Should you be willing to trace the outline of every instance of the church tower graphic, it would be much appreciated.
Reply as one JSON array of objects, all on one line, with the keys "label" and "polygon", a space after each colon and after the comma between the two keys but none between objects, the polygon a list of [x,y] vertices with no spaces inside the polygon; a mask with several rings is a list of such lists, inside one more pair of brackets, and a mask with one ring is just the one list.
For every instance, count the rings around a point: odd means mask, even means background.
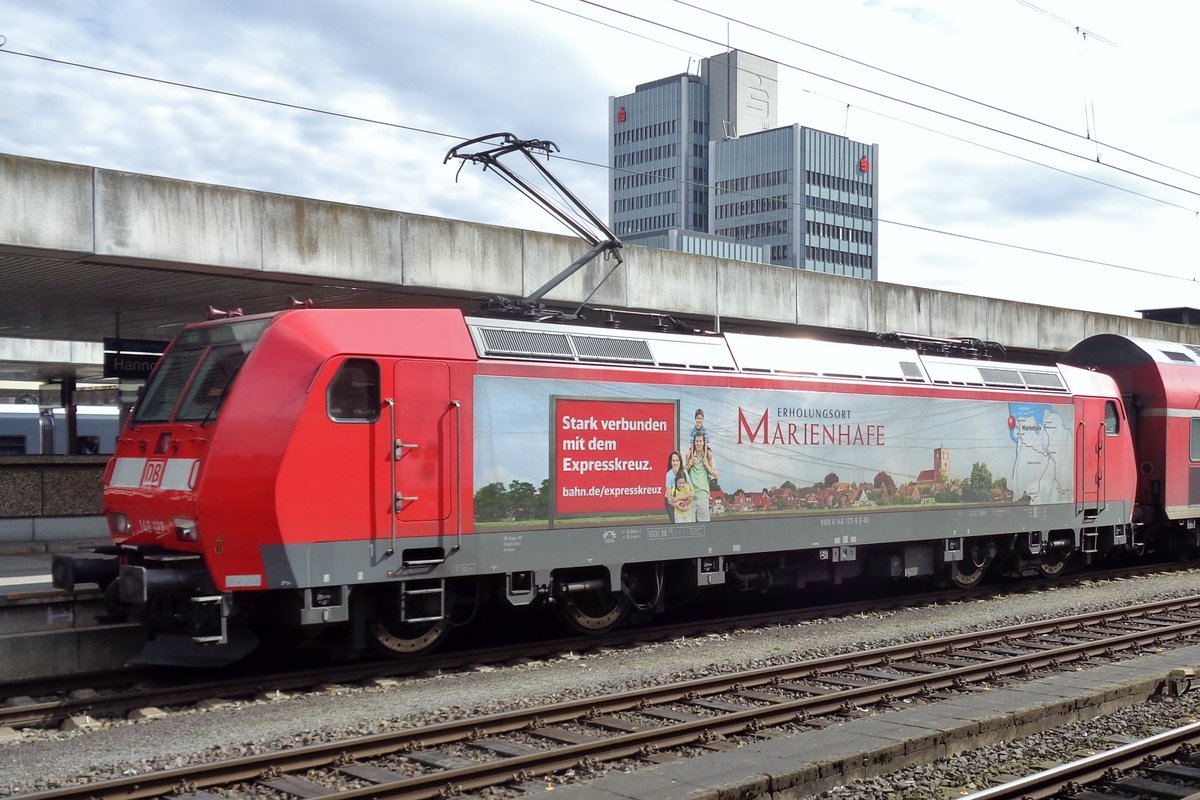
[{"label": "church tower graphic", "polygon": [[936,482],[944,484],[949,482],[951,466],[951,451],[943,447],[939,447],[934,450],[934,474]]}]

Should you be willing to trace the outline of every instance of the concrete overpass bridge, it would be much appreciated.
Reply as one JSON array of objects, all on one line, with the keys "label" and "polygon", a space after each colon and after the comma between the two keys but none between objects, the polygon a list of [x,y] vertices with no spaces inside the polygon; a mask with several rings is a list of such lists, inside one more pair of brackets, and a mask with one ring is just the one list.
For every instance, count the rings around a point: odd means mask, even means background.
[{"label": "concrete overpass bridge", "polygon": [[[103,337],[168,339],[185,323],[203,318],[208,306],[241,307],[247,314],[283,308],[292,296],[330,307],[456,305],[472,310],[481,295],[526,296],[588,249],[576,238],[0,154],[0,379],[94,378],[101,374]],[[1091,333],[1117,332],[1200,344],[1200,328],[991,299],[632,246],[624,249],[626,260],[591,299],[591,305],[665,312],[710,328],[718,315],[723,328],[795,327],[828,335],[854,336],[893,331],[941,337],[967,336],[998,341],[1016,353],[1060,352]],[[568,309],[584,300],[611,265],[593,262],[548,295],[546,301]]]}]

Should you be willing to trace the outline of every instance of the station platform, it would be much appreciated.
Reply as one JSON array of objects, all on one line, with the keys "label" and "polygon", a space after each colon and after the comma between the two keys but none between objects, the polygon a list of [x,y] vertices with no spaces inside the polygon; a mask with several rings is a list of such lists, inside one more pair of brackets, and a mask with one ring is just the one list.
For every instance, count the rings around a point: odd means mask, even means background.
[{"label": "station platform", "polygon": [[36,542],[27,540],[13,541],[0,538],[0,598],[9,593],[51,589],[51,562],[55,553],[89,553],[96,547],[109,544],[109,540],[98,537],[79,538],[67,533],[60,537]]},{"label": "station platform", "polygon": [[[51,552],[12,552],[0,549],[0,683],[116,668],[128,662],[144,647],[144,633],[138,625],[130,623],[114,623],[108,619],[102,593],[96,584],[80,584],[73,593],[54,589],[51,580]],[[73,552],[87,552],[93,545],[108,543],[104,540],[62,540],[65,547],[68,541]]]},{"label": "station platform", "polygon": [[51,588],[50,564],[52,556],[47,553],[13,555],[0,554],[0,597],[12,593],[22,593],[47,589]]}]

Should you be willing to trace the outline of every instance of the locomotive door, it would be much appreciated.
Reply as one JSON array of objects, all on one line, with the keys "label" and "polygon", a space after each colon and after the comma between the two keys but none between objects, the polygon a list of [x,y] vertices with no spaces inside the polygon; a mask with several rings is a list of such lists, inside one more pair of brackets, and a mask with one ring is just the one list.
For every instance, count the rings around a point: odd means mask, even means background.
[{"label": "locomotive door", "polygon": [[[456,407],[450,402],[449,368],[444,362],[422,361],[398,361],[394,367],[391,400],[384,403],[392,407],[389,427],[391,462],[388,478],[390,495],[393,499],[394,520],[403,534],[405,523],[425,523],[448,520],[452,507],[451,498],[455,490],[455,451],[458,420]],[[421,526],[413,532],[432,535],[442,532],[440,527]]]},{"label": "locomotive door", "polygon": [[1077,415],[1075,444],[1076,466],[1076,513],[1084,515],[1085,521],[1096,517],[1104,508],[1106,497],[1105,487],[1107,463],[1106,430],[1106,400],[1097,398],[1078,398],[1076,402]]}]

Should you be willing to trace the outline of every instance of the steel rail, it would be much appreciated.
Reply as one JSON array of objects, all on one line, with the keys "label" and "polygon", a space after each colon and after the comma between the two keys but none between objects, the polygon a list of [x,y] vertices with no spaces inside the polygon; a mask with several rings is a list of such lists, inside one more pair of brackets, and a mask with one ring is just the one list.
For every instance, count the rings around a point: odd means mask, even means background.
[{"label": "steel rail", "polygon": [[1034,800],[1054,797],[1069,787],[1092,783],[1111,775],[1110,770],[1126,770],[1144,765],[1149,759],[1172,757],[1183,745],[1200,745],[1200,721],[1177,728],[1131,743],[963,796],[961,800]]},{"label": "steel rail", "polygon": [[[115,687],[126,683],[130,688],[114,695],[66,697],[30,704],[0,706],[0,726],[21,727],[53,725],[74,716],[121,716],[138,708],[182,706],[213,698],[234,699],[266,693],[308,690],[317,685],[411,675],[422,671],[452,669],[471,664],[508,661],[518,656],[545,655],[572,650],[609,646],[622,642],[666,639],[712,629],[713,621],[674,624],[651,629],[623,631],[601,639],[584,637],[530,645],[515,653],[511,645],[398,663],[389,661],[316,668],[261,675],[203,679],[178,685],[139,687],[133,685],[156,676],[151,672],[97,673],[57,678],[31,683],[0,684],[0,698],[48,694],[56,681],[60,693],[79,688]],[[855,613],[930,602],[930,596],[896,598],[891,602],[874,600],[782,612],[768,612],[721,620],[720,628],[755,626],[776,623],[782,620]],[[929,654],[958,646],[960,642],[977,641],[984,631],[913,644],[894,645],[856,654],[863,663],[878,664],[890,659],[910,657],[919,650]],[[1116,613],[1122,618],[1137,612],[1133,608],[1115,612],[1098,612],[1046,621],[1042,630],[1098,624]],[[1193,601],[1200,605],[1200,595],[1144,605],[1141,613],[1163,613],[1163,609]],[[992,630],[990,642],[1002,641],[1028,630],[1025,626],[1011,626]],[[839,669],[838,656],[806,663],[816,668]],[[757,686],[771,681],[778,668],[766,668],[762,678],[747,678]],[[962,599],[961,591],[936,592],[935,598]]]},{"label": "steel rail", "polygon": [[612,736],[606,739],[429,774],[337,794],[344,799],[435,797],[448,787],[472,789],[590,762],[606,761],[786,724],[857,707],[862,704],[891,701],[1056,666],[1103,654],[1111,654],[1200,633],[1200,616],[1185,621],[1156,619],[1157,615],[1198,609],[1200,597],[1138,605],[1125,612],[1097,612],[973,634],[962,634],[935,641],[889,647],[801,664],[785,665],[504,713],[265,754],[17,796],[21,800],[134,800],[252,780],[275,774],[336,766],[351,760],[365,759],[471,740],[488,735],[537,730],[550,724],[690,699],[762,685],[831,674],[835,669],[858,669],[864,664],[891,663],[901,653],[919,659],[923,654],[952,652],[970,658],[963,648],[1007,641],[1020,648],[1016,637],[1058,634],[1105,623],[1115,625],[1129,619],[1150,618],[1156,627],[1004,657],[975,654],[983,661],[930,674],[917,674],[872,685],[791,699],[713,717]]}]

